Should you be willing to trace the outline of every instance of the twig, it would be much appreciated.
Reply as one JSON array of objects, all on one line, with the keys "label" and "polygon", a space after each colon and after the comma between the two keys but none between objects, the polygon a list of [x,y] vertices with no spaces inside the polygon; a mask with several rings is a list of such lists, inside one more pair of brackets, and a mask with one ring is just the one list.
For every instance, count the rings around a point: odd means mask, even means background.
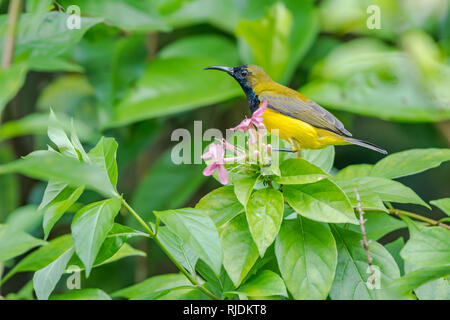
[{"label": "twig", "polygon": [[394,214],[398,216],[404,215],[417,220],[422,221],[434,226],[440,226],[450,230],[450,226],[442,222],[427,218],[417,214],[402,210],[393,208],[388,210],[389,214]]},{"label": "twig", "polygon": [[15,37],[17,26],[17,22],[21,6],[21,0],[11,0],[8,11],[8,25],[5,37],[4,44],[4,49],[2,57],[2,68],[7,69],[11,64],[13,59],[15,43]]},{"label": "twig", "polygon": [[[417,214],[403,210],[393,208],[388,202],[388,213],[391,214],[399,216],[407,216],[416,220],[424,222],[432,226],[440,226],[450,230],[450,226],[441,221],[434,220],[430,218],[424,217],[418,214]],[[386,213],[385,211],[373,209],[367,209],[367,211],[374,212]]]},{"label": "twig", "polygon": [[364,217],[364,210],[363,212],[360,196],[356,189],[354,189],[355,196],[357,201],[357,209],[359,213],[360,226],[363,238],[362,243],[364,248],[366,252],[369,268],[370,276],[369,278],[372,285],[374,285],[375,279],[375,277],[373,267],[373,262],[369,249],[369,244],[367,240],[367,237],[365,227],[365,222],[367,221]]}]

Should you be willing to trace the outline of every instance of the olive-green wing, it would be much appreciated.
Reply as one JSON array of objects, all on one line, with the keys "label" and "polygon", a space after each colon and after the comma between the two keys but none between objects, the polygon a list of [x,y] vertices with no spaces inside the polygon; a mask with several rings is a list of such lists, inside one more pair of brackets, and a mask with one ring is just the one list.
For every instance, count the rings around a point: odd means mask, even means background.
[{"label": "olive-green wing", "polygon": [[259,95],[258,97],[261,102],[267,100],[269,108],[270,108],[285,115],[305,122],[317,128],[329,130],[340,135],[349,136],[353,136],[350,132],[346,130],[341,122],[329,112],[311,100],[304,101],[299,98],[295,98],[284,95],[279,95],[274,92],[266,91]]}]

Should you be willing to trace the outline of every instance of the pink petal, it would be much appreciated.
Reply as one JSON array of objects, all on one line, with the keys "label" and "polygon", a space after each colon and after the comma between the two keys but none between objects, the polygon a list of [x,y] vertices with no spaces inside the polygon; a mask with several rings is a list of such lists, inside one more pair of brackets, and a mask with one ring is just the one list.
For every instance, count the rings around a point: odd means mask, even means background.
[{"label": "pink petal", "polygon": [[212,157],[212,152],[210,151],[206,152],[200,157],[203,159],[207,159]]},{"label": "pink petal", "polygon": [[255,117],[261,117],[264,113],[266,111],[267,107],[268,104],[266,100],[264,100],[260,107],[253,113],[252,118]]},{"label": "pink petal", "polygon": [[251,123],[251,119],[244,119],[240,124],[233,128],[230,129],[233,130],[247,131]]},{"label": "pink petal", "polygon": [[213,158],[215,153],[216,145],[217,144],[211,143],[208,147],[208,151],[204,153],[201,157],[202,159]]},{"label": "pink petal", "polygon": [[217,168],[219,166],[216,163],[212,163],[210,164],[203,170],[203,174],[204,176],[208,176],[212,175]]},{"label": "pink petal", "polygon": [[221,184],[226,185],[228,182],[228,173],[224,166],[222,165],[220,165],[217,167],[218,171],[218,177]]}]

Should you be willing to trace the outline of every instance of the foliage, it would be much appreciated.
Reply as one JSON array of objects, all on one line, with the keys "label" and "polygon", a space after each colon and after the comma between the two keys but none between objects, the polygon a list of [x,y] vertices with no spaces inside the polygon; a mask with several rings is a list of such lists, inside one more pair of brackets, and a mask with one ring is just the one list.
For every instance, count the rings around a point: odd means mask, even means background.
[{"label": "foliage", "polygon": [[[76,194],[77,199],[90,181],[80,179],[72,173],[96,172],[102,184],[90,186],[105,196],[104,200],[88,204],[77,210],[71,225],[71,234],[57,238],[48,243],[34,238],[23,231],[17,231],[12,224],[2,225],[2,256],[4,261],[20,255],[35,246],[43,246],[21,260],[10,274],[34,269],[33,287],[39,299],[48,299],[64,272],[73,264],[81,266],[89,277],[91,269],[114,260],[130,237],[146,236],[156,241],[183,273],[164,280],[161,289],[154,289],[158,276],[114,293],[113,297],[124,296],[129,298],[150,299],[162,298],[183,288],[193,291],[200,290],[205,298],[245,298],[276,297],[304,299],[376,299],[389,297],[410,298],[411,291],[425,285],[429,278],[414,279],[414,286],[401,291],[398,285],[424,268],[446,268],[447,273],[440,271],[439,275],[447,275],[450,271],[449,251],[450,231],[443,226],[427,227],[409,221],[410,227],[416,229],[399,253],[406,263],[415,266],[413,273],[408,272],[402,277],[395,258],[376,240],[395,229],[405,227],[401,222],[385,227],[386,221],[376,216],[387,216],[387,209],[383,204],[407,202],[427,206],[412,190],[388,178],[376,178],[376,170],[367,171],[372,175],[360,176],[360,170],[344,169],[346,180],[327,175],[313,163],[300,158],[288,158],[281,161],[279,177],[271,171],[262,172],[263,165],[240,165],[239,179],[232,177],[233,184],[215,190],[203,197],[194,208],[175,209],[155,212],[156,224],[146,224],[115,190],[117,182],[116,143],[112,138],[102,138],[87,154],[72,131],[71,141],[61,127],[49,127],[49,136],[59,150],[34,152],[23,159],[0,166],[1,173],[19,172],[33,176],[35,171],[39,171],[39,178],[49,181],[40,208],[57,206],[53,211],[44,210],[44,229],[46,225],[45,215],[55,215],[55,220],[60,219],[69,206],[59,205]],[[358,228],[349,229],[350,224],[358,224],[350,197],[362,186],[362,198],[377,199],[381,206],[375,209],[364,201],[360,202],[362,209],[375,214],[367,219],[370,239],[369,253],[373,258],[373,267],[379,268],[380,288],[371,289],[367,285],[369,264],[361,242],[363,232]],[[394,176],[416,171],[419,159],[421,171],[435,166],[436,159],[425,160],[419,150],[410,150],[412,161],[400,164],[390,173]],[[123,204],[145,228],[145,233],[114,223],[115,217]],[[102,290],[75,293],[81,297],[109,298]],[[398,154],[392,154],[375,164],[374,169],[398,158]],[[446,210],[446,198],[433,202]],[[52,167],[66,170],[47,170],[48,162],[34,160],[49,159]],[[205,279],[199,287],[197,271]],[[320,180],[305,178],[309,173],[315,177],[320,174]],[[276,261],[276,269],[267,264],[268,260]],[[382,179],[382,183],[370,184],[371,179]],[[349,181],[360,182],[349,188]],[[321,164],[322,158],[311,157]],[[42,152],[48,153],[47,158],[42,158]],[[292,172],[305,174],[293,176]],[[407,211],[399,216],[409,216]],[[54,223],[47,227],[49,233]],[[263,183],[255,183],[258,177]],[[65,297],[56,295],[54,299]]]},{"label": "foliage", "polygon": [[[67,29],[68,7],[73,1],[27,0],[17,23],[13,61],[0,71],[0,272],[1,298],[19,299],[450,299],[450,249],[450,199],[447,194],[450,151],[436,135],[450,117],[449,90],[450,85],[448,16],[443,17],[443,4],[422,2],[416,9],[399,1],[356,1],[236,0],[76,1],[81,10],[80,29]],[[355,150],[351,157],[342,156],[341,149],[302,150],[301,157],[280,153],[279,162],[228,166],[230,178],[224,187],[203,176],[198,164],[175,164],[172,160],[170,133],[177,128],[187,128],[196,135],[192,120],[203,120],[203,128],[226,128],[242,118],[242,89],[226,75],[201,69],[213,65],[233,66],[250,63],[259,64],[277,81],[295,88],[325,107],[336,110],[347,127],[358,128],[354,114],[403,123],[417,123],[417,127],[395,124],[392,132],[375,129],[360,132],[402,151],[380,158],[366,158]],[[374,3],[382,8],[383,29],[370,31],[366,26],[367,6]],[[7,7],[2,2],[0,18],[0,53],[5,53],[9,30]],[[65,290],[64,279],[78,269],[83,275],[83,289]],[[443,188],[417,174],[432,169],[445,180]],[[192,157],[195,162],[207,144],[193,142]],[[423,185],[430,189],[434,200],[424,196]],[[370,240],[368,252],[361,243],[364,235]],[[358,205],[363,210],[365,233],[362,229]],[[375,289],[371,289],[371,269],[375,269]],[[442,219],[428,213],[436,206]],[[168,271],[168,260],[181,272]],[[408,135],[412,135],[409,142],[394,144]],[[430,8],[418,15],[424,4]]]}]

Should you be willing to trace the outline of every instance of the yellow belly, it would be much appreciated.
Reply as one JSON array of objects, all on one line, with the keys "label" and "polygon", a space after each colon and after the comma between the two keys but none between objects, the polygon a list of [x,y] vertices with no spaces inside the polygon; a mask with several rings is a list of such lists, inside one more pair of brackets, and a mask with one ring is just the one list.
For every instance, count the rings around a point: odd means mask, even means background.
[{"label": "yellow belly", "polygon": [[289,117],[283,115],[271,109],[267,108],[262,116],[264,120],[264,124],[269,132],[276,129],[279,132],[272,131],[280,137],[280,138],[298,146],[298,147],[308,149],[318,149],[323,148],[329,145],[339,145],[350,144],[345,141],[338,135],[330,131],[316,128],[305,122]]}]

